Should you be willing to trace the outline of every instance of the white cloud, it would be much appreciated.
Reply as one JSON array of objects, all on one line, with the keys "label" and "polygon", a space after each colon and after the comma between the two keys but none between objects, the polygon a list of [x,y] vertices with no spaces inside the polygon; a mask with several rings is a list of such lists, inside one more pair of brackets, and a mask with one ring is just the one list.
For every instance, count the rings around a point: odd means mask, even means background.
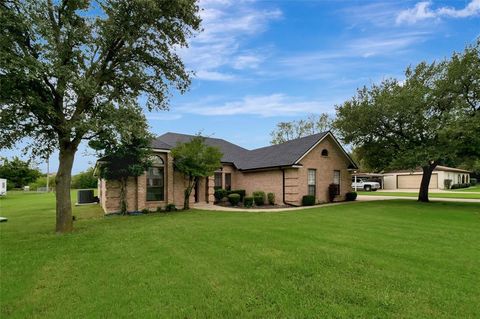
[{"label": "white cloud", "polygon": [[203,80],[212,81],[230,81],[236,79],[236,76],[231,74],[223,73],[215,71],[199,70],[201,71],[196,72],[196,77]]},{"label": "white cloud", "polygon": [[244,55],[241,55],[236,57],[233,63],[233,68],[240,70],[249,68],[253,69],[257,68],[264,59],[262,56],[253,54],[248,54]]},{"label": "white cloud", "polygon": [[348,44],[348,48],[352,55],[367,57],[382,55],[386,55],[411,47],[415,43],[421,42],[428,36],[429,32],[409,32],[405,33],[395,34],[378,35],[367,37],[357,39]]},{"label": "white cloud", "polygon": [[[323,80],[328,79],[330,82],[339,80],[341,74],[349,74],[354,73],[368,76],[372,76],[372,70],[384,63],[385,59],[391,59],[392,56],[400,57],[400,55],[407,52],[416,44],[427,40],[430,36],[430,32],[422,31],[414,31],[410,32],[393,32],[383,33],[354,38],[349,41],[345,41],[331,49],[322,50],[292,54],[278,59],[278,66],[274,75],[281,77],[291,77],[300,78],[303,80]],[[365,59],[374,57],[377,59],[370,59],[367,64]],[[362,69],[363,73],[359,73]]]},{"label": "white cloud", "polygon": [[480,0],[472,0],[465,8],[461,9],[457,9],[450,7],[441,7],[437,9],[431,9],[432,1],[426,1],[418,2],[414,7],[409,9],[403,10],[397,15],[396,22],[398,24],[406,23],[409,24],[413,24],[423,20],[436,19],[443,17],[463,18],[478,15],[480,14]]},{"label": "white cloud", "polygon": [[457,18],[469,17],[470,16],[479,15],[480,13],[480,0],[472,0],[464,9],[458,10],[455,9],[450,7],[445,7],[438,9],[438,14],[440,15],[449,16]]},{"label": "white cloud", "polygon": [[154,121],[167,121],[176,120],[182,118],[182,116],[181,114],[163,113],[159,113],[157,114],[147,114],[146,116],[147,120]]},{"label": "white cloud", "polygon": [[200,1],[203,32],[191,40],[189,48],[181,50],[181,54],[187,66],[195,71],[198,79],[221,81],[231,80],[239,77],[225,71],[230,69],[233,71],[254,68],[264,59],[260,52],[252,53],[246,53],[244,48],[248,39],[265,31],[271,21],[279,18],[283,15],[279,9],[260,9],[255,6],[255,1],[214,0]]},{"label": "white cloud", "polygon": [[309,101],[277,93],[277,94],[253,96],[247,96],[239,100],[227,102],[218,105],[214,105],[210,102],[205,103],[203,102],[192,104],[184,105],[177,108],[180,112],[214,116],[243,115],[255,115],[264,117],[285,116],[291,116],[312,113],[320,113],[329,111],[335,103],[327,103],[322,101],[314,100]]}]

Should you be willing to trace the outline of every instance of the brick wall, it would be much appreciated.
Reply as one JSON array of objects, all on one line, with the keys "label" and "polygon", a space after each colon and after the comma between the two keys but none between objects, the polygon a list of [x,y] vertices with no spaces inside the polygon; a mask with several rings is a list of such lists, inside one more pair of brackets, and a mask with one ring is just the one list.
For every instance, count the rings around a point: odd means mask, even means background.
[{"label": "brick wall", "polygon": [[233,188],[238,189],[246,189],[247,196],[251,196],[254,191],[264,191],[266,194],[270,192],[275,193],[276,203],[282,203],[283,190],[282,186],[283,181],[283,177],[282,172],[279,168],[274,170],[251,172],[241,172],[237,171],[234,178],[231,179],[235,182],[232,182]]},{"label": "brick wall", "polygon": [[[328,186],[333,182],[334,174],[334,170],[340,170],[340,196],[337,196],[336,201],[345,200],[345,194],[351,190],[351,174],[347,169],[350,163],[341,150],[329,135],[324,140],[306,155],[300,162],[302,165],[298,172],[298,180],[300,200],[302,196],[308,194],[308,187],[307,183],[308,169],[316,169],[316,198],[318,203],[328,202]],[[328,152],[328,156],[322,156],[321,153],[325,148]]]},{"label": "brick wall", "polygon": [[[334,170],[339,170],[341,177],[341,194],[335,200],[344,200],[346,192],[351,191],[351,174],[347,169],[349,162],[341,150],[336,144],[331,137],[327,137],[300,161],[301,168],[285,168],[285,202],[300,206],[302,197],[308,193],[307,179],[308,169],[316,169],[316,198],[319,203],[328,201],[328,187],[333,181]],[[127,198],[128,210],[141,210],[145,208],[154,210],[158,207],[163,207],[169,203],[173,203],[179,208],[183,208],[183,194],[188,182],[181,173],[174,170],[173,159],[169,153],[159,153],[165,163],[165,201],[146,202],[146,174],[133,178],[128,178],[127,189]],[[240,172],[230,165],[223,165],[222,173],[232,173],[232,189],[245,189],[249,197],[255,191],[260,190],[266,193],[271,192],[275,194],[276,202],[281,204],[283,199],[283,173],[281,169],[276,169],[264,171],[246,172]],[[108,213],[118,211],[120,207],[120,189],[119,182],[100,180],[99,187],[99,195],[103,209]],[[208,201],[214,203],[214,177],[212,176],[207,179],[201,179],[199,190],[199,202]],[[193,190],[190,199],[191,204],[195,202],[195,190]],[[321,156],[322,149],[328,150],[328,156]]]}]

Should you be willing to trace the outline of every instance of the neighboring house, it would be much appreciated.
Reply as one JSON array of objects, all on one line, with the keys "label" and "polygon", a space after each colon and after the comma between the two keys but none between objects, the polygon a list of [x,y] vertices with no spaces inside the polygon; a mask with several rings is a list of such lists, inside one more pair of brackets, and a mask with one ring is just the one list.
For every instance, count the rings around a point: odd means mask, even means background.
[{"label": "neighboring house", "polygon": [[[419,189],[423,174],[421,169],[413,170],[393,171],[384,174],[384,189]],[[452,180],[450,185],[455,184],[470,183],[470,171],[443,166],[437,166],[432,174],[429,186],[430,189],[445,189],[445,180]]]},{"label": "neighboring house", "polygon": [[[302,196],[309,194],[315,195],[318,203],[328,202],[328,185],[334,183],[339,184],[339,194],[335,200],[344,200],[347,192],[351,191],[351,171],[358,168],[336,139],[331,132],[324,132],[279,144],[252,150],[248,150],[222,139],[214,138],[205,138],[206,144],[218,147],[223,154],[222,164],[212,177],[200,179],[192,193],[191,202],[214,202],[214,187],[229,189],[244,189],[248,195],[257,190],[274,193],[278,204],[301,205]],[[182,207],[186,181],[184,175],[175,170],[170,150],[178,144],[190,141],[193,136],[174,133],[166,133],[151,142],[154,155],[153,166],[142,176],[130,178],[127,182],[127,205],[129,210],[155,209],[172,202],[178,207]],[[98,192],[101,204],[106,213],[119,211],[119,184],[115,181],[108,181],[99,179]]]}]

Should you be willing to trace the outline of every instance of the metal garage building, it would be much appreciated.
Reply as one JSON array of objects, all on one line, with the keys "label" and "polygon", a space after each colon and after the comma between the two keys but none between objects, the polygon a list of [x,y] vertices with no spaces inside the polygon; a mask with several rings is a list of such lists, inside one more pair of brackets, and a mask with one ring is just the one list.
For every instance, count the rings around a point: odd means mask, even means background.
[{"label": "metal garage building", "polygon": [[[423,176],[421,169],[416,170],[409,170],[388,172],[384,174],[384,189],[419,189],[420,187],[421,180]],[[445,189],[445,180],[451,180],[451,184],[470,183],[470,171],[443,166],[437,166],[437,168],[433,171],[429,186],[430,189]]]}]

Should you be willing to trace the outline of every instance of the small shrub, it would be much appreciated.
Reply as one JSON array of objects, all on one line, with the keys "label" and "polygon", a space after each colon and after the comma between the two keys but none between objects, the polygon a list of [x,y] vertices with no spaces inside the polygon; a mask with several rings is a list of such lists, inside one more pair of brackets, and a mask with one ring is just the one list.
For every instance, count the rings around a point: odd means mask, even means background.
[{"label": "small shrub", "polygon": [[227,196],[227,191],[223,189],[216,189],[214,193],[214,196],[217,201],[219,201],[223,199],[223,198]]},{"label": "small shrub", "polygon": [[247,197],[249,196],[245,197],[243,202],[245,207],[247,208],[251,208],[252,207],[254,202],[254,198],[252,197]]},{"label": "small shrub", "polygon": [[237,189],[239,190],[232,190],[228,191],[228,192],[227,196],[231,194],[239,194],[240,196],[240,201],[243,201],[244,197],[245,199],[246,191],[242,189]]},{"label": "small shrub", "polygon": [[302,206],[313,206],[315,203],[315,196],[313,195],[306,195],[302,197]]},{"label": "small shrub", "polygon": [[452,180],[450,179],[445,179],[444,182],[444,188],[446,189],[450,189],[452,185]]},{"label": "small shrub", "polygon": [[476,178],[470,178],[470,182],[471,186],[475,186],[477,183],[478,182]]},{"label": "small shrub", "polygon": [[145,208],[141,210],[141,213],[144,214],[148,214],[151,212],[146,208]]},{"label": "small shrub", "polygon": [[253,191],[253,196],[255,204],[255,205],[260,206],[264,205],[265,201],[265,192],[261,191],[255,191],[254,193]]},{"label": "small shrub", "polygon": [[176,211],[177,209],[175,205],[176,204],[167,204],[165,207],[165,211],[168,212]]},{"label": "small shrub", "polygon": [[455,189],[466,188],[470,186],[470,183],[460,183],[456,184],[453,184],[451,187],[451,189]]},{"label": "small shrub", "polygon": [[228,199],[229,201],[232,205],[233,206],[237,206],[240,201],[240,195],[236,193],[235,193],[228,195]]},{"label": "small shrub", "polygon": [[357,197],[357,193],[355,192],[350,192],[346,193],[346,200],[349,201],[355,201]]},{"label": "small shrub", "polygon": [[156,212],[158,213],[162,212],[162,208],[163,207],[159,206],[156,208]]},{"label": "small shrub", "polygon": [[269,205],[274,205],[275,203],[275,194],[273,193],[268,193],[267,196],[268,201]]},{"label": "small shrub", "polygon": [[339,185],[333,183],[329,185],[328,189],[329,201],[332,202],[333,202],[335,198],[338,194],[339,189]]}]

